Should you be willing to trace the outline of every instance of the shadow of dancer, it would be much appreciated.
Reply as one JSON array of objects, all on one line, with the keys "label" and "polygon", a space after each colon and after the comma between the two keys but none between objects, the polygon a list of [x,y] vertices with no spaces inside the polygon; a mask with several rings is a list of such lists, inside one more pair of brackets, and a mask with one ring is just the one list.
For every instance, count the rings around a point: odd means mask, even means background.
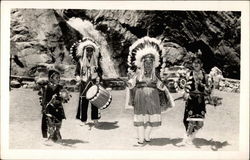
[{"label": "shadow of dancer", "polygon": [[117,126],[118,122],[119,121],[114,121],[116,122],[100,122],[99,121],[98,126],[94,126],[96,125],[93,123],[87,123],[88,127],[89,125],[89,130],[91,130],[93,126],[94,127],[98,129],[105,130],[109,130],[119,128],[118,124]]},{"label": "shadow of dancer", "polygon": [[152,141],[148,144],[154,146],[162,146],[172,144],[172,145],[178,147],[182,147],[177,144],[180,143],[182,140],[182,138],[173,138],[175,139],[167,138],[155,138],[150,140]]},{"label": "shadow of dancer", "polygon": [[207,140],[203,138],[195,138],[193,141],[194,146],[197,148],[201,148],[201,146],[210,146],[211,148],[211,150],[216,151],[221,148],[226,147],[224,146],[231,145],[226,141],[222,142],[218,141],[214,141],[213,139]]},{"label": "shadow of dancer", "polygon": [[76,139],[62,139],[59,144],[63,145],[64,146],[71,147],[76,144],[81,143],[89,143],[89,142]]}]

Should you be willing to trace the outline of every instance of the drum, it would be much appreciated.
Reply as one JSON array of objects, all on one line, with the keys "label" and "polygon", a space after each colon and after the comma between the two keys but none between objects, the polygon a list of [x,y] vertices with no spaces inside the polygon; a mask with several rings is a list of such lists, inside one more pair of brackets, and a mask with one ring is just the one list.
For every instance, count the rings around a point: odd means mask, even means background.
[{"label": "drum", "polygon": [[107,108],[110,104],[112,100],[112,97],[109,91],[108,91],[101,86],[99,85],[93,85],[93,86],[89,88],[86,94],[86,99],[88,99],[89,100],[91,104],[95,105],[98,109],[103,109]]}]

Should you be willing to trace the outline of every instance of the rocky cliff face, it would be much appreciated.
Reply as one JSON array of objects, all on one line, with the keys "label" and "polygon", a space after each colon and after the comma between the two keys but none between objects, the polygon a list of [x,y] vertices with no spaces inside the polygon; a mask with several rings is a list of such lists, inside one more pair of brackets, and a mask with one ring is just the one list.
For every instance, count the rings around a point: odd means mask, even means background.
[{"label": "rocky cliff face", "polygon": [[[24,63],[24,68],[21,68],[13,63],[12,74],[27,75],[29,70],[35,65],[40,62],[51,63],[62,63],[66,65],[73,65],[68,55],[69,48],[76,40],[80,39],[84,36],[91,36],[99,42],[102,50],[108,57],[111,65],[107,67],[103,67],[106,72],[107,76],[117,75],[122,76],[126,76],[128,50],[130,45],[137,39],[147,35],[153,37],[155,37],[162,40],[168,53],[167,58],[167,65],[180,65],[184,62],[189,62],[191,57],[188,51],[196,52],[200,49],[202,53],[202,58],[204,61],[204,67],[208,72],[214,65],[222,70],[224,77],[235,78],[240,78],[240,12],[225,12],[169,11],[153,11],[131,10],[57,10],[48,9],[46,10],[33,9],[14,9],[11,13],[11,44],[12,42],[11,54],[19,57],[20,61]],[[87,32],[88,28],[83,24],[84,33],[73,27],[68,23],[73,17],[81,19],[85,24],[90,23],[94,32]]]}]

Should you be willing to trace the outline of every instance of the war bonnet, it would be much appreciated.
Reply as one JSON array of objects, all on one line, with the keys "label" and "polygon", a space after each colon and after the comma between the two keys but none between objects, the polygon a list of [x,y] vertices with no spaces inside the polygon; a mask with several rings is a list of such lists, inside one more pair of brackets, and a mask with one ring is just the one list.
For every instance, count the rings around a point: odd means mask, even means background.
[{"label": "war bonnet", "polygon": [[154,38],[151,38],[147,36],[140,39],[139,39],[132,44],[129,49],[128,63],[129,67],[129,71],[131,70],[135,71],[135,68],[141,68],[143,65],[143,58],[148,55],[152,55],[154,58],[154,65],[153,67],[155,68],[159,66],[161,62],[160,58],[164,51],[164,49],[161,43],[161,41]]},{"label": "war bonnet", "polygon": [[84,53],[84,49],[88,47],[91,47],[93,50],[93,57],[94,55],[95,59],[98,59],[100,53],[99,48],[95,41],[92,38],[86,37],[84,38],[83,39],[76,42],[71,46],[70,51],[70,55],[76,62],[80,57],[84,57],[85,56]]}]

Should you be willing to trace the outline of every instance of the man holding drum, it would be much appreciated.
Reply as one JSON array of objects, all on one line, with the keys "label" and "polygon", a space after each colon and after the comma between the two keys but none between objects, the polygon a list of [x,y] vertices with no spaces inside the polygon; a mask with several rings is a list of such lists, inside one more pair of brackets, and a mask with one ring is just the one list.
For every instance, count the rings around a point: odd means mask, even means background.
[{"label": "man holding drum", "polygon": [[[77,42],[76,50],[77,64],[75,73],[76,79],[78,82],[80,94],[79,97],[79,101],[76,118],[80,120],[86,124],[87,120],[88,117],[87,117],[89,101],[86,97],[86,93],[90,87],[96,84],[99,84],[102,75],[102,71],[100,65],[100,57],[99,49],[97,45],[93,39],[87,38],[85,38],[78,43]],[[100,114],[98,108],[92,104],[90,104],[91,106],[91,118],[94,122],[95,126],[98,126],[98,119],[100,119]]]}]

